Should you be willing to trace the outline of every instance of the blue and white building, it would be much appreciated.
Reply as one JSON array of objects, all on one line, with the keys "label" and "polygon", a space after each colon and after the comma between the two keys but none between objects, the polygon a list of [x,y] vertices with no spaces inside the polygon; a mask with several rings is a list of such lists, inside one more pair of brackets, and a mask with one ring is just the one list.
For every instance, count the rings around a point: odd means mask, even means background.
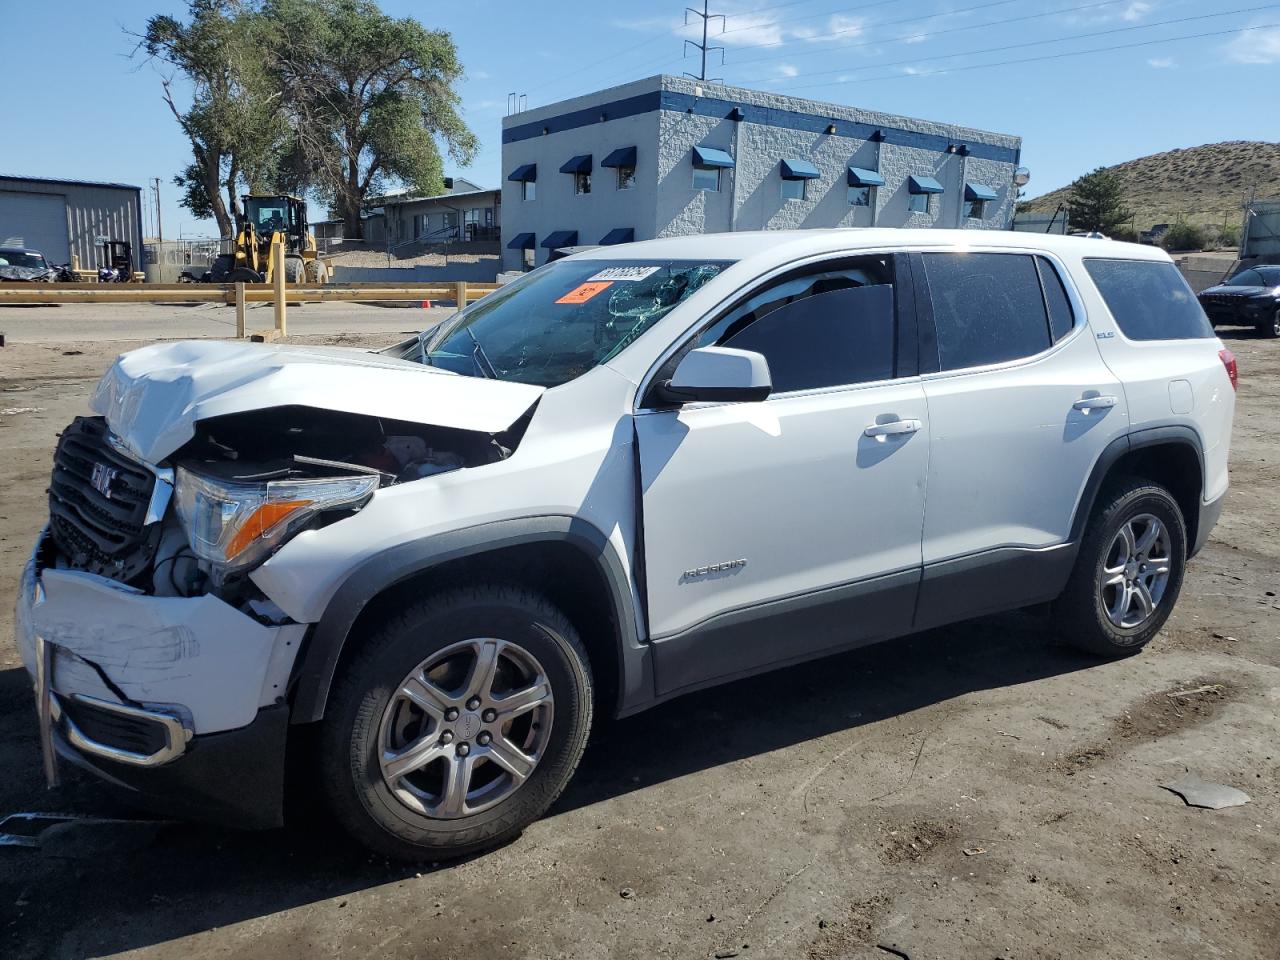
[{"label": "blue and white building", "polygon": [[662,75],[508,116],[503,121],[502,245],[504,270],[544,263],[553,249],[698,233],[769,229],[878,226],[1008,229],[1017,193],[1013,180],[1022,145],[1019,137],[742,88]]}]

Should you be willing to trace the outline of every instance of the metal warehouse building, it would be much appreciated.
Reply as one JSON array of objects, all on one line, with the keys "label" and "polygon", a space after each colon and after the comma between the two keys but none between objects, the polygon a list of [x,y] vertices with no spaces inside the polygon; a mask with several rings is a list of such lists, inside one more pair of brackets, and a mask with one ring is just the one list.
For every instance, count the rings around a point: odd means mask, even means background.
[{"label": "metal warehouse building", "polygon": [[73,255],[77,256],[81,270],[106,266],[101,245],[104,240],[126,240],[132,244],[135,268],[140,267],[142,252],[140,187],[123,184],[54,179],[44,179],[0,175],[0,246],[23,246],[41,251],[50,263],[60,264],[70,262]]},{"label": "metal warehouse building", "polygon": [[871,226],[1009,228],[1016,196],[1013,178],[1020,156],[1020,137],[664,75],[508,116],[503,122],[502,265],[510,270],[545,262],[552,248],[617,243],[656,237],[741,230]]}]

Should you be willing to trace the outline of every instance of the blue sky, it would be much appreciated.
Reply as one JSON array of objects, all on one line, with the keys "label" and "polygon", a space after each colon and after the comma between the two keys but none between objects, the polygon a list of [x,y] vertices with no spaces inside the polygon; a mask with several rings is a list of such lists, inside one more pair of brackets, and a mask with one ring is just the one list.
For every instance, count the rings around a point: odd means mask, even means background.
[{"label": "blue sky", "polygon": [[[1159,151],[1225,140],[1275,140],[1280,134],[1272,92],[1280,88],[1280,3],[1246,0],[725,0],[711,5],[728,19],[713,26],[714,42],[725,48],[723,67],[714,53],[708,73],[735,84],[1021,135],[1024,162],[1032,171],[1030,196],[1052,190],[1090,169]],[[186,11],[180,0],[104,4],[97,0],[0,0],[4,16],[0,53],[8,93],[0,102],[0,173],[145,183],[160,176],[165,235],[208,235],[212,230],[178,205],[171,177],[187,163],[190,151],[161,98],[158,70],[129,56],[135,43],[125,31],[140,31],[150,13]],[[488,186],[501,182],[500,125],[509,93],[524,93],[533,107],[649,75],[698,69],[694,58],[681,59],[682,40],[699,28],[684,26],[681,0],[563,2],[554,0],[472,0],[444,3],[427,0],[382,0],[383,10],[452,32],[468,74],[460,89],[468,122],[483,145],[470,169],[446,169]]]}]

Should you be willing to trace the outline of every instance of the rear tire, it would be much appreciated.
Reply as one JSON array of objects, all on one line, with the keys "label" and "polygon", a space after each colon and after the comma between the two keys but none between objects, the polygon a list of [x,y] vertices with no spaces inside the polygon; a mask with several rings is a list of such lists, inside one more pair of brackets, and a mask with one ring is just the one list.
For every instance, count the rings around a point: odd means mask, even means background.
[{"label": "rear tire", "polygon": [[1107,658],[1125,657],[1142,649],[1164,625],[1180,593],[1186,563],[1187,539],[1185,522],[1177,502],[1163,486],[1142,479],[1127,478],[1108,486],[1100,493],[1068,584],[1055,604],[1054,615],[1065,642]]},{"label": "rear tire", "polygon": [[438,860],[471,855],[507,841],[544,813],[568,783],[582,755],[592,720],[593,685],[588,659],[574,626],[542,596],[522,588],[491,585],[451,590],[410,605],[364,640],[335,683],[319,734],[321,784],[336,819],[360,844],[387,856],[409,860]]},{"label": "rear tire", "polygon": [[220,254],[214,260],[208,272],[208,282],[219,283],[227,282],[227,278],[234,268],[235,260],[234,256],[229,254]]},{"label": "rear tire", "polygon": [[1263,338],[1276,338],[1280,337],[1280,308],[1278,306],[1270,318],[1271,319],[1260,321],[1256,327],[1258,335]]},{"label": "rear tire", "polygon": [[305,276],[308,284],[313,285],[323,285],[327,283],[329,278],[329,274],[327,266],[324,262],[318,259],[314,259],[306,262],[305,267]]},{"label": "rear tire", "polygon": [[286,257],[284,262],[285,274],[285,278],[287,283],[296,285],[303,279],[305,267],[303,259],[299,256],[291,256]]}]

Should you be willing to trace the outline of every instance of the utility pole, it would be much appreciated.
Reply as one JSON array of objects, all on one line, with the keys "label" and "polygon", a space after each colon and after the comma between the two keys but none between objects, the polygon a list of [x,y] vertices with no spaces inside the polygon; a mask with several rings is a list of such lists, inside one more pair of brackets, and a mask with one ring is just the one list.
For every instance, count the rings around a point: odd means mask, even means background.
[{"label": "utility pole", "polygon": [[719,50],[722,54],[721,61],[723,66],[724,60],[724,48],[720,46],[708,46],[708,28],[710,19],[719,19],[721,23],[721,34],[725,29],[725,16],[720,14],[713,15],[709,13],[709,0],[704,0],[704,6],[702,12],[690,7],[686,7],[685,24],[689,25],[689,14],[701,18],[702,22],[702,39],[700,44],[691,40],[685,40],[685,54],[690,44],[700,51],[701,59],[701,68],[697,77],[685,71],[685,75],[697,80],[706,81],[707,55],[709,51]]},{"label": "utility pole", "polygon": [[163,238],[160,203],[160,183],[161,181],[159,177],[153,178],[154,186],[155,207],[157,232],[157,241],[162,242]]}]

